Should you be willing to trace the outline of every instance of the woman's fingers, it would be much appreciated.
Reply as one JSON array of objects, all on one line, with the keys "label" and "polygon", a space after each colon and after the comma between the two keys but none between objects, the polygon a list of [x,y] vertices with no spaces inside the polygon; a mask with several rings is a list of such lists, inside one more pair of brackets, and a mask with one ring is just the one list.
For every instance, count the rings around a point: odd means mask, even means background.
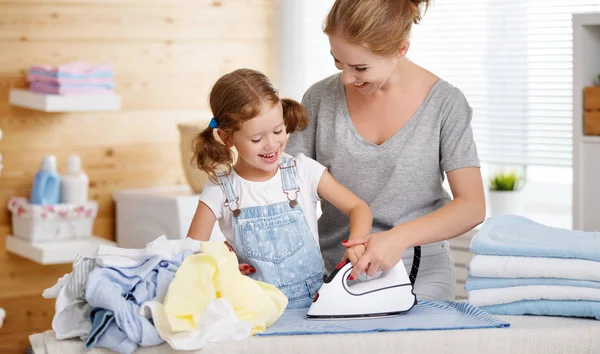
[{"label": "woman's fingers", "polygon": [[360,259],[364,254],[366,250],[365,246],[361,246],[363,247],[356,247],[355,253],[358,259]]},{"label": "woman's fingers", "polygon": [[354,266],[357,262],[359,258],[353,251],[349,251],[348,254],[348,258],[352,264]]},{"label": "woman's fingers", "polygon": [[366,270],[370,262],[368,258],[370,256],[367,254],[365,254],[354,264],[353,269],[350,275],[350,280],[353,280],[357,278]]},{"label": "woman's fingers", "polygon": [[380,268],[380,264],[379,262],[371,261],[371,262],[367,268],[366,270],[366,274],[370,277],[374,276],[374,274],[381,270]]},{"label": "woman's fingers", "polygon": [[358,245],[364,245],[369,242],[370,238],[371,237],[365,237],[367,238],[358,239],[346,240],[342,241],[342,245],[347,248],[352,247]]}]

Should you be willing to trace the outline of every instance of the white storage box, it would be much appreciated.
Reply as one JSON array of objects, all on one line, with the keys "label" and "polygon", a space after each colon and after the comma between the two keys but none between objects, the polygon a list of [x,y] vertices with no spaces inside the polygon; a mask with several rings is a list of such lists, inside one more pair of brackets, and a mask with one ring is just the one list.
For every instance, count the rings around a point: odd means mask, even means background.
[{"label": "white storage box", "polygon": [[[170,239],[181,239],[185,238],[198,204],[199,194],[194,193],[188,185],[172,186],[122,190],[115,192],[113,196],[116,203],[116,239],[118,247],[129,248],[144,248],[146,244],[163,235]],[[219,228],[218,223],[214,224],[210,240],[224,241],[225,239]]]},{"label": "white storage box", "polygon": [[92,237],[93,224],[97,213],[98,207],[97,202],[89,200],[84,203],[67,203],[51,205],[33,205],[29,203],[27,199],[20,197],[14,197],[10,199],[8,207],[12,214],[12,229],[15,236],[37,242],[43,242],[69,239],[88,238]]}]

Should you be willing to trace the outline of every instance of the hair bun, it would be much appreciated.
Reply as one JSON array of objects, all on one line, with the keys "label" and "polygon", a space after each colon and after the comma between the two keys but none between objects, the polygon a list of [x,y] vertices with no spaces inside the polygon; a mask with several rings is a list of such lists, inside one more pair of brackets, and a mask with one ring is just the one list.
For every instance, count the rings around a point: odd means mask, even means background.
[{"label": "hair bun", "polygon": [[[410,2],[413,6],[413,12],[414,10],[413,17],[413,24],[417,24],[421,21],[422,17],[421,6],[424,2],[425,11],[423,12],[427,11],[429,4],[430,0],[409,0]],[[402,0],[400,1],[404,1],[406,0]]]}]

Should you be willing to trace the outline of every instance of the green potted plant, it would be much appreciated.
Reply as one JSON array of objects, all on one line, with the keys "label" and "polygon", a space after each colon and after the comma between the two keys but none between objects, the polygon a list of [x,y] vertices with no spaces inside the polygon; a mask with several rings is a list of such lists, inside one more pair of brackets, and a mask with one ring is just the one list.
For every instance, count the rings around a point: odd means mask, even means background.
[{"label": "green potted plant", "polygon": [[522,190],[525,183],[524,175],[514,170],[501,170],[493,173],[489,178],[488,198],[490,211],[491,216],[507,214],[520,214],[522,211],[523,200],[522,202]]}]

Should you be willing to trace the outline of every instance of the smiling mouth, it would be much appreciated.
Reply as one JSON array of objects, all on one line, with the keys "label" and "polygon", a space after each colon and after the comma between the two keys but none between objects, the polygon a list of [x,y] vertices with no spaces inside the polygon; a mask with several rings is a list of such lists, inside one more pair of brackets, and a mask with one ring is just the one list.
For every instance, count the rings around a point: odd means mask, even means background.
[{"label": "smiling mouth", "polygon": [[352,84],[356,87],[363,87],[367,85],[369,83],[365,82],[356,82]]},{"label": "smiling mouth", "polygon": [[259,156],[265,158],[269,159],[274,157],[276,154],[276,152],[269,154],[259,154]]}]

